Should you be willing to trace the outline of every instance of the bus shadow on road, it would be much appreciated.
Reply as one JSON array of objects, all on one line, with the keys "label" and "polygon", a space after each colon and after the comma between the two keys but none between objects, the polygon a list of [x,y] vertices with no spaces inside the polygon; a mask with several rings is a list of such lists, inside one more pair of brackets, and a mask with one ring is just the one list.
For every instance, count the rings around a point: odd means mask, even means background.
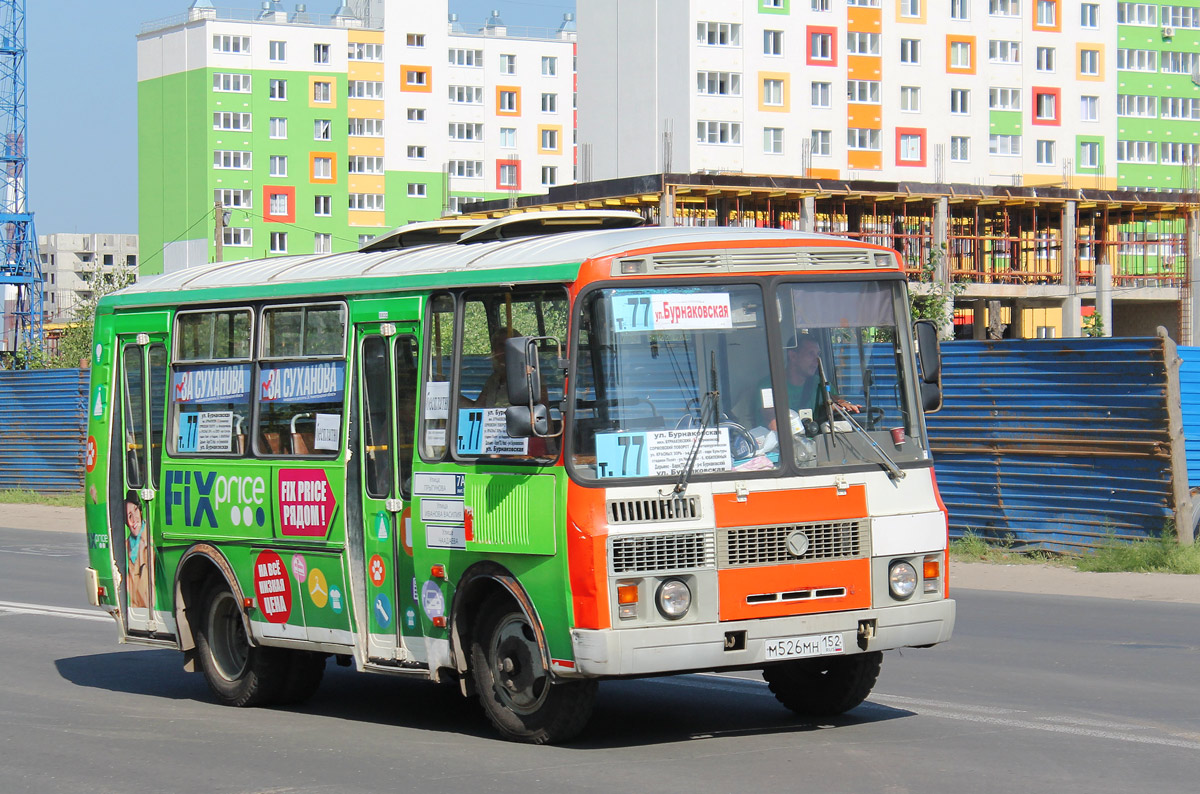
[{"label": "bus shadow on road", "polygon": [[[914,712],[869,702],[841,716],[820,719],[800,718],[780,705],[760,681],[685,675],[665,678],[607,681],[601,684],[593,717],[581,736],[567,745],[575,750],[606,749],[768,734],[798,734],[835,730],[915,716]],[[303,705],[252,710],[301,718],[305,715],[393,727],[404,730],[444,732],[500,741],[475,700],[461,697],[457,685],[357,673],[329,662],[321,688]],[[194,702],[199,710],[216,705],[203,676],[184,672],[179,652],[168,650],[131,650],[58,659],[55,663],[59,674],[72,684],[123,693]]]}]

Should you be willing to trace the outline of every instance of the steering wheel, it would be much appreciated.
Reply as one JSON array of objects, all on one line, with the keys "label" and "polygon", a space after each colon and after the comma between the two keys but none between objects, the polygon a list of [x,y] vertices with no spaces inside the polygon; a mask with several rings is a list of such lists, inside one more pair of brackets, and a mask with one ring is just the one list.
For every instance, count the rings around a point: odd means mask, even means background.
[{"label": "steering wheel", "polygon": [[886,416],[886,412],[884,408],[877,406],[872,406],[867,413],[865,424],[866,430],[873,430],[878,428],[883,422]]},{"label": "steering wheel", "polygon": [[719,426],[729,429],[731,457],[735,460],[744,460],[753,457],[758,449],[758,444],[754,437],[745,427],[738,423],[726,420],[720,422]]}]

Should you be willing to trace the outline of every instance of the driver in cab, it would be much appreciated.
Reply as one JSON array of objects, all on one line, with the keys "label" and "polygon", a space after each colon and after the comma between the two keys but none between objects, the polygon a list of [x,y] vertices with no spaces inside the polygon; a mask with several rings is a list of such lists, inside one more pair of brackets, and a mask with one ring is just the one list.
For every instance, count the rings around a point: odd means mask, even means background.
[{"label": "driver in cab", "polygon": [[[809,411],[811,417],[817,417],[823,404],[820,373],[820,345],[816,338],[807,334],[800,334],[789,341],[785,349],[788,409],[795,412]],[[834,404],[848,413],[859,413],[862,407],[836,395],[831,398]],[[763,406],[763,423],[770,430],[776,430],[775,410]],[[759,383],[760,390],[771,390],[771,380],[769,376]]]}]

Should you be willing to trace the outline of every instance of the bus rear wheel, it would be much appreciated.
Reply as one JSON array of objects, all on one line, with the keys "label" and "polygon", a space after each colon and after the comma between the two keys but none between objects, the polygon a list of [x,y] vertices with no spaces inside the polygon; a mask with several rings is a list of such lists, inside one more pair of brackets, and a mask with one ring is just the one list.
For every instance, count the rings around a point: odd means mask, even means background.
[{"label": "bus rear wheel", "polygon": [[831,716],[841,714],[861,704],[869,695],[878,677],[882,661],[882,652],[877,651],[843,656],[832,656],[793,660],[768,666],[763,669],[763,676],[777,700],[797,714],[803,716]]},{"label": "bus rear wheel", "polygon": [[209,686],[222,704],[241,707],[260,705],[273,702],[282,691],[287,679],[287,660],[280,649],[251,645],[245,629],[240,606],[235,596],[223,582],[215,581],[207,587],[201,599],[201,617],[196,635],[197,656]]},{"label": "bus rear wheel", "polygon": [[522,611],[509,601],[487,606],[478,618],[471,646],[471,668],[480,702],[493,725],[506,739],[533,744],[545,744],[567,741],[581,732],[591,716],[597,689],[596,681],[590,680],[555,682],[543,662],[534,628]]}]

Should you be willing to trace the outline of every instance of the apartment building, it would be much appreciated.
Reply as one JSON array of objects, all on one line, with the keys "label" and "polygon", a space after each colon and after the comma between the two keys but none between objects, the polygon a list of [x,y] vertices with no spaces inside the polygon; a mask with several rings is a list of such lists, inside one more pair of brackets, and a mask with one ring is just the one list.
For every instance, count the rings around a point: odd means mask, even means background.
[{"label": "apartment building", "polygon": [[73,322],[75,318],[75,309],[78,304],[94,297],[97,284],[122,285],[136,276],[138,264],[138,236],[129,234],[101,234],[56,233],[37,236],[43,279],[43,305],[44,321],[48,324]]},{"label": "apartment building", "polygon": [[508,28],[497,12],[473,27],[449,15],[447,0],[390,0],[359,0],[317,14],[298,4],[293,12],[270,0],[257,12],[217,10],[208,0],[196,0],[184,14],[147,24],[138,38],[140,229],[142,274],[164,272],[208,262],[290,253],[350,251],[385,229],[454,212],[464,202],[537,193],[574,179],[574,23],[569,15],[556,31]]},{"label": "apartment building", "polygon": [[1065,0],[598,0],[580,4],[580,139],[594,179],[660,172],[732,172],[826,178],[993,185],[1196,190],[1194,171],[1200,139],[1200,0],[1174,0],[1170,3],[1108,3]]}]

